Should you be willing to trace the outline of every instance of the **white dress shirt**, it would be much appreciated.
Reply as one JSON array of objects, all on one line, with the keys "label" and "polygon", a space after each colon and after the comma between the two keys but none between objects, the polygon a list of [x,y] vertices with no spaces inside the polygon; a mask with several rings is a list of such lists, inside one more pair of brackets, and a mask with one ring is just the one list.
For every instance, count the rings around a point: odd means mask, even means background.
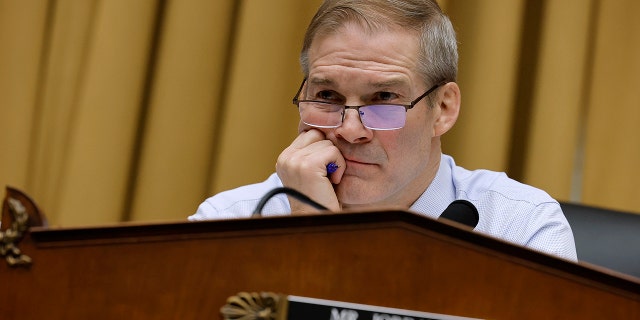
[{"label": "white dress shirt", "polygon": [[[438,172],[430,185],[409,210],[435,219],[456,199],[469,200],[479,211],[479,221],[474,230],[478,232],[536,250],[574,261],[577,260],[574,238],[570,226],[561,210],[559,203],[542,190],[521,183],[507,177],[505,173],[482,170],[470,171],[456,165],[452,157],[443,154]],[[244,186],[217,194],[205,200],[198,208],[197,212],[189,217],[190,221],[250,217],[257,204],[266,193],[275,188],[282,187],[282,183],[275,172],[264,182]],[[289,215],[291,210],[286,194],[278,194],[269,200],[262,211],[262,216]]]}]

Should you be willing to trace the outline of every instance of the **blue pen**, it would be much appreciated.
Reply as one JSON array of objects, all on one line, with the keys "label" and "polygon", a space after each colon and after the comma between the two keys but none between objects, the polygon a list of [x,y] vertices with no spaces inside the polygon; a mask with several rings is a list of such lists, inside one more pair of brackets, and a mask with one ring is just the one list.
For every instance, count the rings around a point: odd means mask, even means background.
[{"label": "blue pen", "polygon": [[332,162],[328,164],[327,165],[326,167],[327,171],[327,175],[331,175],[332,173],[336,172],[339,167],[336,163]]}]

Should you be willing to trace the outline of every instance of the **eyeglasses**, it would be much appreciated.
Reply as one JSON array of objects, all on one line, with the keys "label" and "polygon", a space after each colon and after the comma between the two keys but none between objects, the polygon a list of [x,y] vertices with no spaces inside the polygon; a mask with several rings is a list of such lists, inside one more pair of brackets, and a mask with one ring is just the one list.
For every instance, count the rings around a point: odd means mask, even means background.
[{"label": "eyeglasses", "polygon": [[307,79],[304,79],[293,100],[293,104],[297,105],[301,119],[307,125],[319,128],[337,128],[342,124],[347,109],[353,109],[357,110],[362,124],[367,128],[374,130],[393,130],[403,128],[406,122],[406,114],[408,110],[413,108],[417,103],[439,87],[445,84],[445,82],[438,83],[407,105],[395,104],[378,104],[372,105],[350,106],[342,105],[324,101],[308,100],[299,100],[299,96]]}]

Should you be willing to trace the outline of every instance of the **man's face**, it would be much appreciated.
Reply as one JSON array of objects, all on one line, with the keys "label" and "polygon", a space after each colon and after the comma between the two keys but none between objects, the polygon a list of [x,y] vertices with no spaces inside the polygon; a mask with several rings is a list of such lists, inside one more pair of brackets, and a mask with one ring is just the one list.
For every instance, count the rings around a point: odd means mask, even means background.
[{"label": "man's face", "polygon": [[[356,110],[347,110],[342,125],[334,129],[321,129],[329,140],[338,147],[346,161],[346,170],[340,182],[335,188],[338,198],[344,208],[368,206],[410,206],[428,186],[438,169],[440,156],[440,145],[434,125],[439,113],[439,108],[430,109],[427,105],[427,99],[423,99],[412,109],[408,110],[406,125],[401,129],[385,131],[368,129],[362,125]],[[303,99],[321,99],[352,106],[377,103],[389,103],[408,104],[428,89],[415,70],[419,51],[419,46],[416,34],[397,29],[368,33],[356,24],[349,24],[333,34],[315,37],[309,51],[309,76],[302,94]],[[299,128],[301,132],[311,128],[301,122]],[[436,98],[437,91],[430,95]]]}]

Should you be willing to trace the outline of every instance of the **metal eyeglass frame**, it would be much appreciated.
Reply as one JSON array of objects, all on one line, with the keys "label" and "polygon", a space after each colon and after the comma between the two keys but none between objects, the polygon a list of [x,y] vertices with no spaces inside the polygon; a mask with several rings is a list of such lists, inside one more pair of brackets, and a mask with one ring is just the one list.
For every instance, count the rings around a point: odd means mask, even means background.
[{"label": "metal eyeglass frame", "polygon": [[[441,81],[430,88],[424,93],[415,99],[407,105],[401,104],[387,104],[383,103],[374,105],[380,105],[399,106],[404,107],[406,112],[414,107],[419,102],[431,93],[441,86],[447,83],[446,81]],[[340,105],[338,104],[324,101],[312,100],[299,100],[299,96],[307,80],[305,77],[291,102],[299,108],[299,103],[304,102],[311,102],[330,105]],[[336,128],[340,126],[344,120],[344,118],[347,109],[355,109],[358,113],[360,117],[362,114],[359,109],[363,107],[371,106],[373,104],[366,104],[368,105],[352,106],[342,105],[343,109],[341,123],[335,126],[317,126],[324,128]],[[391,129],[377,129],[366,127],[373,130],[393,130]],[[315,126],[317,125],[309,124],[308,125]]]}]

